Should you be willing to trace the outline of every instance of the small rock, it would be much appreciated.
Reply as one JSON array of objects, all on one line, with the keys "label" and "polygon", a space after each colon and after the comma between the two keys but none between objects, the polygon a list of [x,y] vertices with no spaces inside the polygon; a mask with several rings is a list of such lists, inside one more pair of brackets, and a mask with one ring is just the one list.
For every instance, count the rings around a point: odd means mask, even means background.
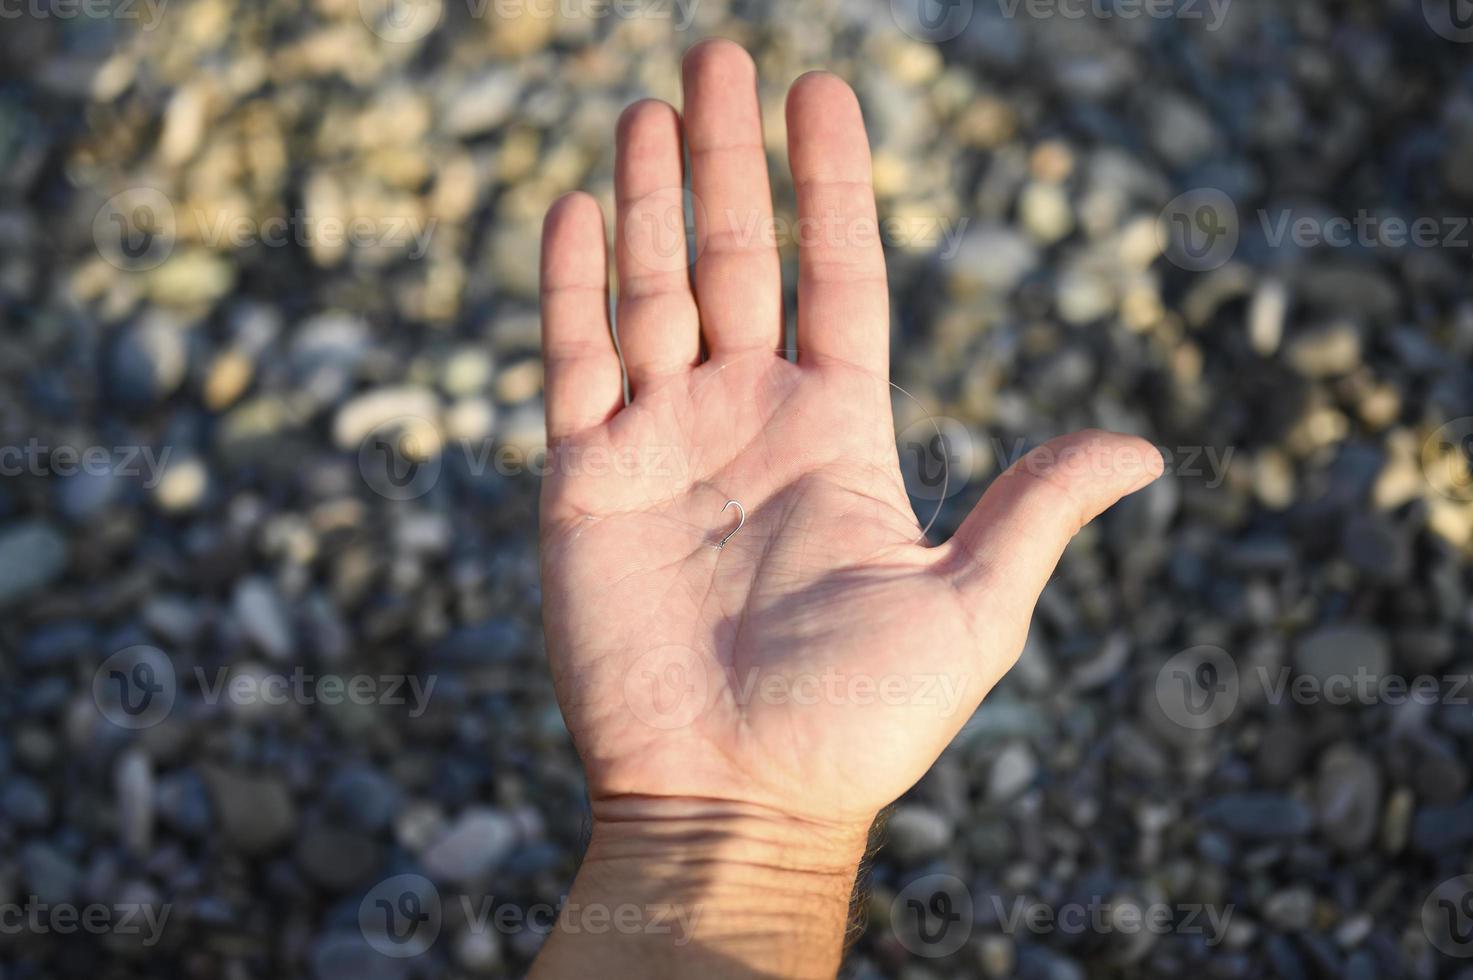
[{"label": "small rock", "polygon": [[1318,823],[1324,834],[1335,846],[1348,853],[1361,853],[1375,837],[1382,803],[1382,781],[1380,773],[1372,760],[1348,745],[1331,748],[1322,758],[1316,788],[1316,808]]},{"label": "small rock", "polygon": [[316,980],[409,980],[415,959],[388,956],[371,946],[359,930],[327,933],[314,942],[310,956],[312,975]]},{"label": "small rock", "polygon": [[1404,579],[1409,573],[1412,566],[1412,542],[1392,521],[1379,514],[1356,514],[1347,519],[1342,535],[1341,552],[1361,574],[1378,581],[1395,582]]},{"label": "small rock", "polygon": [[20,850],[19,863],[21,876],[29,893],[42,903],[56,905],[70,903],[76,895],[81,878],[81,872],[74,862],[59,850],[47,843],[33,841]]},{"label": "small rock", "polygon": [[[379,427],[407,419],[420,420],[431,425],[416,424],[414,430],[418,436],[420,429],[434,428],[441,412],[436,394],[428,389],[414,386],[402,386],[376,389],[354,397],[338,410],[333,423],[333,441],[340,450],[357,451],[365,439]],[[435,447],[416,447],[417,452],[431,454],[439,448]]]},{"label": "small rock", "polygon": [[155,800],[154,780],[151,762],[143,752],[135,749],[125,752],[116,763],[114,785],[118,803],[118,819],[121,839],[130,853],[141,856],[148,852],[152,843]]},{"label": "small rock", "polygon": [[16,827],[26,829],[38,829],[46,827],[51,822],[52,810],[47,793],[41,784],[27,777],[16,775],[8,778],[0,795],[0,812]]},{"label": "small rock", "polygon": [[515,108],[521,89],[521,82],[518,72],[509,68],[491,69],[449,94],[442,118],[442,127],[448,135],[458,138],[473,136],[493,130],[506,120]]},{"label": "small rock", "polygon": [[109,389],[117,400],[126,405],[137,407],[153,405],[172,394],[184,380],[188,361],[185,339],[185,324],[171,316],[156,313],[122,330],[115,340],[109,352],[107,377]]},{"label": "small rock", "polygon": [[1354,370],[1361,362],[1361,336],[1353,325],[1342,323],[1319,328],[1292,338],[1287,353],[1288,362],[1301,374],[1311,378],[1327,378],[1341,376]]},{"label": "small rock", "polygon": [[183,513],[198,507],[203,500],[209,485],[209,472],[204,462],[195,456],[170,461],[154,490],[154,497],[160,508],[169,513]]},{"label": "small rock", "polygon": [[963,298],[979,294],[1007,295],[1038,265],[1039,255],[1035,246],[1010,228],[991,225],[973,228],[966,233],[955,256],[943,261],[949,277],[953,296]]},{"label": "small rock", "polygon": [[890,814],[885,826],[886,846],[900,864],[910,865],[935,856],[947,848],[953,840],[953,826],[941,814],[927,807],[915,804],[901,804]]},{"label": "small rock", "polygon": [[1307,930],[1313,926],[1316,899],[1313,890],[1306,886],[1295,886],[1274,893],[1265,900],[1263,910],[1264,919],[1269,925],[1282,931],[1294,932]]},{"label": "small rock", "polygon": [[987,797],[989,802],[996,804],[1007,802],[1029,787],[1035,779],[1038,769],[1037,759],[1027,744],[1015,741],[1002,750],[993,762],[988,776]]},{"label": "small rock", "polygon": [[1343,678],[1368,677],[1374,683],[1385,677],[1390,665],[1390,652],[1387,638],[1378,630],[1358,623],[1322,627],[1301,638],[1294,653],[1294,664],[1297,672],[1318,680],[1321,691],[1325,682]]},{"label": "small rock", "polygon": [[1313,825],[1314,816],[1309,807],[1291,798],[1274,794],[1249,792],[1219,796],[1207,802],[1202,809],[1202,815],[1210,823],[1235,836],[1246,839],[1271,839],[1299,836],[1309,832]]},{"label": "small rock", "polygon": [[40,627],[25,638],[21,651],[21,665],[41,669],[75,661],[96,651],[100,640],[97,630],[89,623],[74,621],[63,621]]},{"label": "small rock", "polygon": [[346,891],[365,881],[377,871],[382,861],[381,851],[374,839],[365,833],[318,825],[304,831],[297,844],[296,861],[313,881],[327,889],[335,891]]},{"label": "small rock", "polygon": [[0,530],[0,607],[25,599],[54,582],[65,570],[69,560],[66,540],[60,532],[50,524],[39,520],[29,520],[11,524]]},{"label": "small rock", "polygon": [[1017,957],[1014,941],[1009,936],[987,934],[979,941],[977,949],[977,962],[984,976],[992,980],[1002,980],[1013,976]]},{"label": "small rock", "polygon": [[1409,837],[1412,818],[1415,807],[1415,799],[1411,791],[1404,786],[1395,790],[1388,799],[1382,823],[1381,845],[1384,851],[1389,854],[1398,854],[1406,847]]},{"label": "small rock", "polygon": [[1473,796],[1459,803],[1448,806],[1426,806],[1417,810],[1412,824],[1411,843],[1420,852],[1431,855],[1442,855],[1473,840]]},{"label": "small rock", "polygon": [[209,795],[204,782],[193,769],[182,769],[165,775],[158,780],[156,794],[156,806],[159,817],[173,830],[187,837],[202,838],[207,834],[211,826],[212,815]]},{"label": "small rock", "polygon": [[490,974],[495,972],[501,961],[501,952],[497,934],[486,928],[479,928],[466,931],[457,938],[455,950],[457,962],[473,973]]},{"label": "small rock", "polygon": [[515,821],[501,811],[486,807],[473,807],[465,810],[421,855],[421,860],[428,875],[435,880],[461,883],[472,881],[489,873],[502,863],[519,841]]},{"label": "small rock", "polygon": [[1249,341],[1253,351],[1263,357],[1270,357],[1277,351],[1281,341],[1289,302],[1289,292],[1283,280],[1275,278],[1267,278],[1261,282],[1254,293],[1249,310]]},{"label": "small rock", "polygon": [[247,855],[259,855],[270,851],[289,839],[295,830],[297,822],[296,809],[289,790],[279,778],[272,776],[252,776],[215,767],[205,770],[205,779],[212,799],[213,809],[222,832],[231,846]]},{"label": "small rock", "polygon": [[238,581],[234,592],[232,608],[239,626],[261,651],[274,660],[290,660],[294,655],[296,646],[294,633],[286,605],[271,582],[259,576],[252,576]]},{"label": "small rock", "polygon": [[379,831],[391,823],[401,804],[401,795],[398,786],[382,774],[366,766],[357,766],[340,771],[334,776],[324,791],[324,802],[336,820],[369,831]]}]

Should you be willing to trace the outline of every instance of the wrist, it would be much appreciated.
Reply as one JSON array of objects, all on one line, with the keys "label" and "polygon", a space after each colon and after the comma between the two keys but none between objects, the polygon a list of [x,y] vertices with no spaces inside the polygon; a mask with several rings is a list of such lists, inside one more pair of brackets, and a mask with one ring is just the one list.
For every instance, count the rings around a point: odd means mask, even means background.
[{"label": "wrist", "polygon": [[[819,823],[748,804],[725,801],[624,796],[595,802],[591,841],[570,895],[570,902],[642,908],[646,926],[620,938],[632,952],[636,946],[642,970],[661,960],[680,965],[671,975],[689,975],[692,964],[699,964],[711,979],[728,976],[832,977],[839,967],[856,874],[867,844],[869,825]],[[556,932],[543,959],[555,962],[559,947],[570,953],[579,940]]]}]

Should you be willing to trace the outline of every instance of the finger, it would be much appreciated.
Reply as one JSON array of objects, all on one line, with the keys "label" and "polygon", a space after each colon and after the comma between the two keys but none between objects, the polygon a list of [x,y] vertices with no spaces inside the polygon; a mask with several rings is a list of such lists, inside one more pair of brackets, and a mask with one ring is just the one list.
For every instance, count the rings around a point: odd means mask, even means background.
[{"label": "finger", "polygon": [[541,268],[541,302],[548,438],[551,442],[605,421],[622,405],[622,379],[609,325],[607,254],[603,217],[597,202],[585,193],[573,193],[560,198],[550,209],[544,223]]},{"label": "finger", "polygon": [[978,608],[985,604],[991,620],[1026,625],[1039,596],[1071,539],[1081,528],[1125,496],[1153,482],[1165,469],[1161,455],[1150,443],[1136,437],[1088,429],[1049,441],[1020,459],[992,484],[949,544],[945,570],[953,576],[952,584]]},{"label": "finger", "polygon": [[801,77],[791,88],[787,105],[789,157],[797,199],[799,222],[798,346],[801,359],[807,355],[817,363],[832,357],[888,378],[889,295],[873,190],[869,145],[858,101],[850,87],[831,73],[816,72]]},{"label": "finger", "polygon": [[686,56],[683,67],[686,133],[690,156],[692,189],[698,205],[695,209],[698,249],[695,270],[696,293],[704,336],[713,355],[765,348],[776,353],[782,345],[781,278],[756,86],[756,68],[747,52],[731,41],[713,40],[699,43]]},{"label": "finger", "polygon": [[699,322],[690,283],[683,199],[683,177],[680,120],[672,106],[656,100],[644,100],[627,108],[618,126],[615,180],[617,207],[616,253],[619,282],[617,329],[620,350],[635,394],[661,378],[690,369],[699,360]]}]

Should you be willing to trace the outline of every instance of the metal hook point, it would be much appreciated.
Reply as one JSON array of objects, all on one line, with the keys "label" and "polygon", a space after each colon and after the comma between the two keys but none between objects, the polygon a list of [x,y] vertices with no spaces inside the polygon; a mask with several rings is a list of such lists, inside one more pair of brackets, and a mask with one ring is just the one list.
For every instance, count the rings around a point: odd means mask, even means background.
[{"label": "metal hook point", "polygon": [[741,530],[745,523],[745,511],[742,505],[737,501],[733,499],[726,501],[721,513],[725,513],[731,506],[736,506],[739,513],[739,521],[736,527],[724,536],[716,546],[716,550],[721,550],[733,536]]}]

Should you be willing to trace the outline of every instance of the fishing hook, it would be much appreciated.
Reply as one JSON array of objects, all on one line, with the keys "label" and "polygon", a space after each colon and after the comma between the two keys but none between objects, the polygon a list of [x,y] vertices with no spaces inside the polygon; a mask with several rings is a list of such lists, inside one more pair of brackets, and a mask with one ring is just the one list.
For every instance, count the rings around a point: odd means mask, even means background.
[{"label": "fishing hook", "polygon": [[722,512],[724,513],[733,505],[737,507],[739,514],[739,521],[736,527],[724,536],[716,546],[716,550],[721,550],[733,536],[741,530],[745,523],[745,511],[742,505],[737,501],[732,499],[727,501],[723,507]]}]

